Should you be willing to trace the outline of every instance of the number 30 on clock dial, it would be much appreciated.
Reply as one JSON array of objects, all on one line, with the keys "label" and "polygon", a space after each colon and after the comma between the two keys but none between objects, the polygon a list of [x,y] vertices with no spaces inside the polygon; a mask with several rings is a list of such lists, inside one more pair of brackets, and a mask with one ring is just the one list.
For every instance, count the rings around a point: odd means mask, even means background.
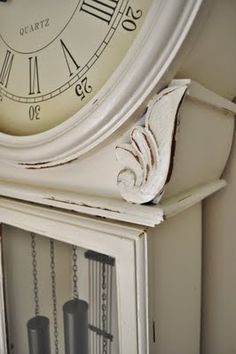
[{"label": "number 30 on clock dial", "polygon": [[139,30],[151,4],[152,0],[43,0],[39,1],[25,0],[9,0],[0,3],[0,132],[12,135],[29,135],[45,131],[57,125],[72,116],[88,102],[98,91],[116,68],[124,56]]}]

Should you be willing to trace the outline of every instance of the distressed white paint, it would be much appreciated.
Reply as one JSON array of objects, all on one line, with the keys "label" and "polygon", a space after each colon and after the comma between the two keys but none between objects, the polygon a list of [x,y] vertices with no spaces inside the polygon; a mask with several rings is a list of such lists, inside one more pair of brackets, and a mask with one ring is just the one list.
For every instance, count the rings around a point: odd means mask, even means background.
[{"label": "distressed white paint", "polygon": [[[133,353],[138,354],[162,354],[163,350],[175,347],[176,353],[187,354],[193,353],[199,339],[200,317],[200,293],[201,286],[200,277],[201,269],[200,265],[201,259],[200,253],[201,235],[200,204],[179,215],[167,221],[161,226],[146,232],[143,227],[132,226],[93,219],[66,212],[2,198],[0,204],[0,222],[61,241],[87,249],[92,249],[116,257],[119,345],[119,354]],[[153,344],[152,321],[155,320],[157,341]],[[180,317],[179,313],[188,304],[188,311]],[[186,329],[188,333],[187,343],[185,336]],[[171,290],[175,283],[175,291]],[[174,295],[178,293],[178,300]],[[173,262],[177,265],[172,267]],[[3,332],[3,323],[1,328]],[[169,326],[170,330],[166,330]]]},{"label": "distressed white paint", "polygon": [[[134,203],[143,203],[153,201],[157,204],[162,197],[169,172],[172,172],[171,181],[176,181],[177,186],[171,186],[167,193],[174,189],[173,195],[180,191],[181,183],[184,188],[191,188],[192,185],[210,181],[220,176],[227,160],[231,146],[234,122],[233,118],[236,111],[236,105],[211,91],[190,80],[174,80],[171,84],[151,101],[144,116],[145,122],[145,127],[136,126],[131,132],[130,137],[131,143],[117,146],[117,158],[124,167],[118,176],[118,186],[124,199]],[[184,179],[189,172],[189,180]],[[177,163],[177,167],[171,165]]]},{"label": "distressed white paint", "polygon": [[[180,195],[193,188],[216,181],[220,178],[229,154],[232,142],[235,106],[234,104],[193,82],[188,80],[174,82],[174,86],[178,86],[179,93],[187,85],[187,93],[178,113],[178,128],[173,137],[173,127],[176,117],[176,105],[168,122],[164,114],[160,121],[158,115],[151,115],[153,129],[156,133],[150,135],[150,130],[147,134],[153,143],[151,149],[141,135],[141,145],[143,152],[139,151],[141,166],[138,162],[135,166],[141,186],[134,187],[130,184],[122,196],[133,202],[140,203],[151,201],[157,202],[156,197],[164,186],[165,192],[163,199],[164,200]],[[115,158],[115,148],[129,141],[128,132],[134,130],[140,144],[140,132],[148,132],[146,128],[142,129],[143,120],[141,119],[138,127],[136,121],[138,117],[134,116],[107,141],[99,149],[92,151],[82,158],[65,165],[49,168],[41,168],[29,166],[14,166],[9,162],[1,160],[0,180],[0,193],[6,196],[83,212],[93,215],[104,216],[104,208],[108,210],[106,216],[119,220],[141,223],[148,213],[155,221],[150,221],[150,217],[142,222],[155,225],[162,217],[162,211],[157,216],[157,209],[153,212],[149,209],[142,215],[142,209],[120,202],[121,197],[117,185],[117,176],[121,167]],[[128,165],[126,158],[123,153],[124,149],[118,149],[121,161]],[[165,185],[170,163],[173,167],[170,180]],[[151,155],[156,155],[155,165],[150,164]],[[142,168],[149,159],[149,166],[146,170]],[[175,155],[172,147],[176,139]],[[128,193],[132,194],[129,198],[124,195]]]},{"label": "distressed white paint", "polygon": [[137,127],[133,129],[130,135],[131,144],[123,144],[116,147],[116,155],[118,160],[125,168],[118,174],[118,184],[122,197],[129,202],[138,203],[144,203],[155,199],[156,204],[161,199],[162,191],[166,181],[170,165],[172,144],[174,139],[174,132],[177,122],[177,114],[182,100],[188,87],[184,85],[164,89],[160,94],[153,98],[148,105],[145,115],[145,127]]},{"label": "distressed white paint", "polygon": [[[113,183],[113,177],[118,173],[118,169],[114,163],[111,151],[114,147],[114,140],[110,140],[108,143],[111,147],[110,151],[108,147],[103,155],[104,150],[100,149],[97,154],[91,151],[91,153],[94,153],[94,158],[90,154],[88,159],[86,162],[86,157],[75,166],[76,162],[69,166],[63,167],[52,170],[44,171],[32,171],[16,168],[11,166],[5,162],[1,164],[0,178],[5,181],[2,184],[2,193],[10,196],[13,198],[18,198],[30,200],[32,202],[42,203],[43,197],[39,196],[38,191],[44,196],[45,191],[53,191],[53,188],[58,188],[59,194],[63,192],[63,198],[68,198],[68,196],[73,196],[76,198],[80,199],[79,192],[80,191],[86,190],[91,192],[92,196],[96,195],[95,200],[98,194],[99,205],[95,204],[95,208],[91,208],[93,212],[89,213],[89,208],[85,208],[81,207],[80,211],[92,215],[97,215],[104,216],[104,211],[100,212],[101,200],[102,200],[101,196],[108,197],[103,199],[104,205],[108,205],[109,201],[113,202],[110,198],[110,196],[119,198],[115,188],[115,183]],[[220,135],[225,128],[220,128],[220,123],[217,129],[214,129],[214,133],[220,134],[211,145],[214,136],[212,133],[206,146],[211,146],[211,152],[211,159],[207,159],[204,165],[199,169],[197,164],[191,164],[191,168],[187,163],[184,156],[196,153],[194,160],[196,161],[196,157],[199,157],[198,163],[202,158],[207,149],[202,148],[201,153],[199,153],[198,149],[190,150],[188,148],[189,144],[178,145],[179,152],[177,152],[176,159],[175,168],[178,167],[173,171],[172,180],[166,187],[166,197],[172,197],[177,193],[181,192],[182,196],[178,195],[178,197],[175,196],[170,204],[168,204],[168,200],[163,200],[163,207],[166,213],[170,216],[182,210],[192,204],[194,199],[192,194],[186,193],[185,189],[196,184],[196,182],[208,181],[209,176],[206,176],[205,171],[207,171],[209,161],[214,162],[214,166],[211,170],[210,176],[217,176],[218,179],[221,174],[230,149],[233,129],[232,130],[233,123],[231,127],[226,123],[229,129],[227,134]],[[226,64],[222,57],[223,55],[227,57],[229,51],[225,50],[221,51],[219,48],[219,37],[213,28],[212,34],[217,48],[215,52],[219,54],[214,59],[212,56],[212,52],[209,48],[210,55],[205,58],[205,53],[209,47],[210,49],[209,43],[214,41],[207,40],[204,50],[198,47],[192,54],[193,60],[197,66],[197,70],[186,70],[189,75],[194,71],[195,80],[201,76],[203,82],[209,82],[213,91],[216,85],[218,90],[221,91],[227,96],[233,97],[233,88],[231,88],[230,94],[228,92],[228,78],[231,79],[231,87],[234,87],[232,84],[235,81],[232,74],[233,70],[229,69],[230,65]],[[18,223],[21,227],[25,228],[29,227],[28,223],[31,223],[30,228],[35,229],[42,230],[37,218],[33,211],[32,205],[28,206],[24,204],[20,204],[20,210],[17,211],[17,207],[18,203],[11,202],[1,198],[2,203],[1,212],[4,210],[4,220],[10,223]],[[8,147],[4,153],[4,149],[1,150],[2,155],[4,154],[14,159],[26,161],[28,158],[31,162],[38,159],[40,154],[45,154],[42,156],[49,156],[52,152],[52,146],[44,136],[45,140],[43,140],[44,146],[42,150],[42,146],[33,148],[33,144],[21,141],[16,145],[23,147],[17,151],[15,147],[15,141],[10,148],[10,141],[8,138]],[[212,104],[206,105],[208,110],[204,111],[205,101],[204,102],[206,96],[204,94],[200,100],[201,102],[202,100],[201,109],[197,108],[191,115],[186,116],[185,122],[189,123],[189,117],[197,116],[204,122],[203,127],[206,124],[210,124],[213,122],[215,109],[212,110]],[[114,214],[107,211],[107,217],[114,218],[110,216],[115,215],[115,219],[125,221],[142,223],[142,213],[145,209],[140,208],[138,214],[134,217],[129,215],[133,214],[133,210],[138,210],[133,206],[128,207],[128,212],[125,212],[121,218],[117,217],[118,214]],[[224,185],[224,182],[218,181],[213,182],[210,189],[210,184],[206,184],[207,193],[201,194],[204,189],[204,183],[202,192],[193,195],[195,196],[203,198],[211,193]],[[101,226],[100,222],[96,222],[96,228],[107,235],[115,234],[117,229],[117,225],[110,224],[105,227],[100,228]],[[112,165],[111,169],[112,173],[108,170],[109,173],[104,172],[104,165],[100,164],[100,171],[95,163],[100,154],[100,160],[108,161]],[[150,212],[151,216],[143,216],[144,223],[150,225],[155,223],[153,217],[153,216],[157,207],[152,206],[154,211]],[[217,104],[219,111],[217,114],[217,119],[221,120],[220,116],[228,120],[228,114],[224,114],[221,108],[221,104]],[[226,43],[225,38],[229,38],[228,36],[223,37],[225,33],[222,29],[227,27],[227,21],[225,21],[226,26],[218,26],[219,31],[222,36],[221,41]],[[53,201],[47,204],[62,208],[66,208],[65,203],[63,203]],[[71,220],[72,215],[67,214],[65,218],[60,220],[60,226],[65,222]],[[86,227],[90,230],[91,226],[95,228],[94,220],[89,219],[88,225],[85,221]],[[223,65],[220,69],[214,69],[215,59]],[[191,140],[195,135],[188,135],[188,129],[184,131],[187,133],[182,135]],[[92,173],[95,177],[90,177],[89,172],[91,169],[92,165],[96,173]],[[81,153],[87,150],[88,146],[84,146],[80,145]],[[32,149],[32,154],[30,153],[26,157],[26,152],[30,145]],[[199,96],[196,101],[194,99],[191,103],[194,103],[195,109],[199,102]],[[128,111],[126,106],[125,110],[127,114],[123,116],[128,118],[128,114],[132,112],[132,108]],[[89,178],[89,183],[83,183],[83,178],[80,174],[84,175],[87,181]],[[224,148],[224,153],[219,154],[217,148]],[[45,220],[51,211],[45,209]],[[222,75],[219,79],[215,81],[216,74],[220,73]],[[195,170],[197,171],[203,173],[200,177],[196,175]],[[140,102],[136,102],[134,106],[134,110],[138,107]],[[230,40],[229,49],[233,48],[232,47],[233,40]],[[96,119],[96,109],[91,116]],[[47,221],[45,226],[46,230],[51,222]],[[163,212],[159,214],[158,218],[163,219]],[[88,140],[88,144],[90,148],[94,145]],[[158,82],[158,87],[162,86],[164,82]],[[122,112],[120,112],[113,117],[118,118]],[[195,129],[193,125],[190,130],[194,133]],[[74,210],[78,207],[72,206],[70,210]],[[214,343],[214,334],[210,340]],[[3,145],[7,145],[4,137]],[[40,214],[40,210],[44,210],[40,208],[36,212]],[[49,228],[48,234],[54,230]],[[36,153],[37,150],[41,152],[38,156]],[[10,181],[15,182],[15,185],[8,182]],[[178,224],[174,229],[178,231]],[[232,62],[232,66],[235,61],[235,56]],[[229,76],[225,77],[226,70]],[[132,234],[131,227],[128,232]],[[198,59],[200,55],[201,59],[199,63]],[[103,138],[107,136],[105,131]],[[87,195],[90,201],[91,195]],[[8,201],[11,205],[11,207],[7,205]],[[164,275],[161,273],[162,279],[164,279]],[[169,69],[168,64],[164,67]],[[83,218],[80,218],[80,222],[82,223]],[[101,177],[106,176],[103,181]],[[190,113],[190,103],[188,107]],[[118,126],[118,123],[116,127],[114,124],[115,130]],[[59,143],[56,148],[60,148]],[[162,206],[158,206],[159,211]],[[218,86],[215,84],[216,81],[218,82]],[[109,225],[111,228],[108,233]],[[109,237],[107,242],[110,244]],[[161,76],[157,77],[159,81]],[[221,83],[224,88],[221,89]],[[196,166],[194,171],[192,167]],[[192,170],[192,176],[189,174]],[[62,139],[63,144],[66,142]],[[200,144],[195,146],[201,146],[201,141]],[[38,141],[41,145],[42,141]],[[30,187],[26,185],[30,183]],[[168,236],[172,235],[168,232]],[[220,12],[219,17],[222,17]],[[97,140],[102,141],[102,138]],[[123,209],[124,204],[121,204]],[[206,116],[202,114],[205,112]],[[201,126],[200,122],[198,128]],[[102,113],[99,109],[98,112]],[[142,112],[142,108],[139,112]],[[58,195],[55,192],[54,195]],[[60,227],[57,227],[59,231]],[[64,161],[66,160],[63,156]],[[57,237],[55,232],[54,235]],[[149,215],[149,210],[147,214]],[[117,232],[118,237],[119,232]],[[235,35],[235,31],[233,35]],[[227,107],[229,107],[228,103]],[[109,132],[110,135],[111,130]],[[116,198],[115,202],[117,202]]]},{"label": "distressed white paint", "polygon": [[[52,190],[43,190],[25,186],[21,186],[5,183],[1,183],[1,194],[9,197],[13,197],[20,200],[31,202],[32,205],[37,204],[49,206],[79,213],[86,215],[105,218],[109,220],[123,221],[128,223],[153,227],[161,223],[165,219],[177,214],[190,207],[224,187],[227,183],[223,180],[217,180],[210,183],[193,188],[166,200],[163,199],[162,203],[158,205],[138,205],[130,204],[126,202],[113,199],[108,199],[70,193],[70,194]],[[7,205],[7,199],[0,196],[0,205]]]}]

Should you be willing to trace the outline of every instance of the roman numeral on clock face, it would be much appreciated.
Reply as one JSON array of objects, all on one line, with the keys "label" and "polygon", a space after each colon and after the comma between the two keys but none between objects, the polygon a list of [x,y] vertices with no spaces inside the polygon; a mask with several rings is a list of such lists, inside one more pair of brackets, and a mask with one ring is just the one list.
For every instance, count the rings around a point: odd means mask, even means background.
[{"label": "roman numeral on clock face", "polygon": [[7,87],[11,70],[13,62],[14,56],[14,55],[11,51],[7,50],[2,67],[0,74],[0,84],[5,85],[3,86]]},{"label": "roman numeral on clock face", "polygon": [[40,89],[39,80],[38,60],[37,56],[36,55],[35,57],[29,57],[29,95],[32,95],[41,93]]},{"label": "roman numeral on clock face", "polygon": [[78,70],[80,67],[75,60],[65,44],[62,40],[60,40],[63,52],[66,62],[70,76],[74,75],[73,74],[73,69]]},{"label": "roman numeral on clock face", "polygon": [[99,19],[108,23],[109,24],[115,11],[118,4],[119,0],[84,0],[80,9],[80,11],[86,12],[87,13]]}]

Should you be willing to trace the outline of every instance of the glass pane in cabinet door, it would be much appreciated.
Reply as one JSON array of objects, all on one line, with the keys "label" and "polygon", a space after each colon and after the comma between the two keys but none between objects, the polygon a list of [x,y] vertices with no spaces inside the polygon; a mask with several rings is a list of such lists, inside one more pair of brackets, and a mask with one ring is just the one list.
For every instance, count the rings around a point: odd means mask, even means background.
[{"label": "glass pane in cabinet door", "polygon": [[2,259],[4,282],[4,295],[6,331],[7,354],[118,354],[118,331],[116,287],[115,271],[116,267],[114,258],[91,250],[81,248],[77,245],[73,245],[55,240],[6,225],[4,225],[2,235]]}]

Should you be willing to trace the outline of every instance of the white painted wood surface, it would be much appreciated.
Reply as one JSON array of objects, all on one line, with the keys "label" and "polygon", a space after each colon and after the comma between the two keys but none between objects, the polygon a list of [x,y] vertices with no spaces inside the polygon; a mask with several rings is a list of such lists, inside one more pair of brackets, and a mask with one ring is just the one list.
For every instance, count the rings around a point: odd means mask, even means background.
[{"label": "white painted wood surface", "polygon": [[[170,349],[175,353],[188,354],[197,352],[199,338],[201,285],[200,279],[201,269],[201,207],[200,203],[175,217],[165,222],[162,226],[146,232],[143,227],[131,226],[88,218],[57,210],[1,198],[0,207],[1,222],[18,228],[57,240],[110,255],[116,259],[119,343],[119,354],[125,354],[129,352],[137,354],[159,354],[168,353]],[[155,321],[156,337],[157,342],[153,343],[153,321]],[[188,311],[181,313],[187,305]],[[189,335],[186,343],[186,331]]]},{"label": "white painted wood surface", "polygon": [[[164,107],[151,103],[146,115],[146,127],[152,122],[148,129],[142,128],[143,120],[137,125],[136,117],[131,117],[129,122],[117,131],[115,135],[96,151],[92,152],[83,158],[61,166],[49,168],[43,168],[21,165],[17,167],[1,159],[0,183],[0,193],[4,196],[50,205],[83,212],[93,215],[105,216],[120,220],[142,223],[139,218],[132,218],[131,214],[137,216],[142,209],[119,202],[121,198],[117,185],[117,175],[122,191],[122,196],[132,202],[141,203],[152,201],[157,203],[162,195],[163,201],[190,190],[217,181],[222,173],[231,148],[234,122],[235,105],[199,85],[188,80],[180,80],[173,83],[182,93],[175,96],[171,87],[170,96],[164,95],[165,104],[171,105],[172,100],[177,100],[173,107],[173,111],[169,110],[169,122],[163,113]],[[119,160],[126,166],[127,185],[124,184],[124,173],[119,175],[121,166],[115,159],[115,146],[119,146],[118,150]],[[129,141],[128,132],[132,132],[133,146],[128,148],[129,152],[120,147],[128,147],[123,144]],[[139,157],[139,163],[134,159],[127,159],[134,146]],[[161,218],[162,212],[158,214],[155,208],[152,225],[158,223],[157,218]],[[178,102],[186,89],[186,95],[179,109]],[[160,115],[156,113],[155,109],[163,111]],[[148,215],[153,214],[146,208]],[[134,167],[135,171],[127,172]],[[163,186],[166,192],[163,197]],[[136,178],[136,186],[132,184]],[[155,163],[151,163],[153,156]]]},{"label": "white painted wood surface", "polygon": [[153,334],[150,330],[150,354],[200,354],[200,335],[201,313],[201,249],[202,242],[201,203],[198,204],[175,217],[172,218],[158,227],[149,231],[148,238],[149,282],[150,303],[149,314],[150,328],[155,322],[155,343],[153,340]]},{"label": "white painted wood surface", "polygon": [[[234,121],[234,116],[236,112],[236,105],[211,91],[190,80],[175,80],[150,102],[144,115],[145,123],[144,127],[137,126],[130,133],[130,144],[117,145],[117,159],[124,167],[118,176],[118,186],[124,199],[134,203],[143,203],[153,201],[157,204],[163,196],[165,185],[170,179],[174,186],[167,188],[169,192],[175,188],[174,194],[180,191],[180,187],[182,183],[182,189],[213,180],[220,176],[223,170],[231,149]],[[188,181],[184,175],[188,175]]]},{"label": "white painted wood surface", "polygon": [[[207,119],[210,126],[214,120],[218,128],[213,130],[217,135],[210,134],[212,139],[206,138],[207,146],[211,146],[210,153],[208,157],[213,164],[210,173],[211,178],[205,174],[205,167],[209,167],[207,163],[202,164],[202,158],[207,149],[202,148],[200,152],[196,149],[188,150],[187,146],[191,146],[194,135],[184,134],[190,145],[184,144],[177,154],[175,160],[175,169],[172,174],[172,179],[166,187],[165,198],[160,205],[147,209],[147,206],[128,206],[119,200],[119,194],[116,188],[116,177],[119,172],[119,166],[114,159],[114,152],[115,146],[126,142],[127,138],[126,132],[134,127],[138,117],[144,112],[144,106],[139,110],[137,115],[132,117],[123,127],[119,128],[113,136],[98,147],[97,151],[93,150],[81,159],[73,162],[69,165],[59,166],[54,169],[35,169],[15,167],[15,165],[5,161],[1,161],[0,179],[2,180],[0,194],[33,202],[42,203],[45,196],[58,197],[64,196],[61,202],[53,199],[45,204],[52,206],[68,209],[65,219],[57,220],[53,223],[46,221],[44,232],[40,223],[40,209],[43,214],[43,208],[35,209],[39,215],[34,215],[32,205],[19,204],[21,208],[17,208],[18,202],[1,198],[1,212],[5,211],[3,221],[25,228],[37,230],[51,235],[51,231],[57,237],[54,229],[55,225],[66,223],[70,220],[70,228],[74,230],[85,223],[84,228],[89,230],[86,234],[89,240],[89,233],[92,226],[94,236],[95,229],[107,236],[111,234],[117,237],[122,228],[122,236],[126,227],[108,223],[101,226],[100,222],[88,218],[88,223],[80,216],[80,225],[74,226],[72,220],[73,215],[69,215],[69,210],[83,212],[90,215],[103,217],[107,213],[107,218],[149,225],[153,225],[163,220],[165,214],[171,216],[195,203],[206,196],[224,186],[224,182],[213,178],[221,176],[230,149],[233,130],[233,120],[228,118],[228,109],[222,111],[221,98],[216,105],[219,110],[217,115],[214,107],[212,111],[212,104],[206,104],[204,94],[200,100],[203,104],[197,108],[194,114],[189,116],[190,120],[197,117],[204,122],[204,127]],[[207,44],[204,50],[193,51],[193,61],[197,62],[200,53],[201,59],[197,70],[191,69],[184,71],[191,75],[193,72],[196,79],[204,75],[200,81],[208,83],[213,91],[217,86],[217,91],[227,96],[227,80],[224,76],[219,78],[218,71],[224,75],[225,69],[221,68],[214,73],[214,58],[208,53],[207,62],[204,55]],[[1,156],[11,156],[12,160],[23,161],[29,159],[29,163],[38,159],[41,153],[46,157],[53,159],[53,150],[46,138],[38,141],[39,145],[43,142],[44,148],[38,150],[36,144],[33,148],[32,141],[26,144],[19,140],[16,149],[15,142],[11,144],[10,139],[3,138],[2,142],[5,147],[1,151]],[[69,206],[65,201],[75,200],[79,203],[84,201],[80,194],[86,195],[86,201],[90,201],[93,207],[73,204]],[[192,158],[196,163],[192,165],[186,164],[185,154],[196,154],[200,159]],[[79,145],[82,154],[97,143],[88,141],[88,145]],[[228,50],[218,51],[216,62],[223,59],[220,54],[227,56]],[[227,121],[227,134],[221,126],[221,117]],[[192,100],[186,110],[190,112],[190,104],[199,104],[199,94],[196,100]],[[119,205],[119,214],[112,211],[111,205]],[[124,107],[127,113],[124,118],[125,120],[131,112],[133,108]],[[140,230],[134,236],[132,229],[128,227],[128,235],[132,234],[135,240]],[[139,260],[145,252],[145,246],[140,246],[141,250]],[[28,146],[35,151],[27,156]],[[201,181],[208,182],[205,186],[201,184],[198,190],[197,186]],[[234,109],[228,101],[227,107],[234,113]],[[110,206],[109,210],[101,210],[101,206]],[[113,131],[109,129],[109,134],[104,133],[100,141]],[[218,37],[213,30],[213,36],[218,43]],[[47,215],[51,212],[45,208],[45,220]],[[208,112],[206,121],[202,111]],[[201,171],[202,175],[197,175],[197,181],[195,171]],[[47,160],[44,164],[37,167],[47,167]],[[123,112],[119,112],[115,117],[119,118]],[[135,111],[141,102],[138,102],[134,109]],[[195,133],[194,124],[190,129]],[[162,86],[164,82],[159,82],[158,87]],[[95,118],[96,111],[90,116]],[[211,101],[213,96],[211,92],[209,99]],[[185,124],[189,123],[186,115]],[[91,165],[96,173],[91,172]],[[209,340],[214,341],[214,334]],[[162,281],[166,280],[161,273]],[[200,139],[197,146],[202,145]],[[196,96],[196,92],[192,91],[193,96]],[[142,323],[143,314],[139,319]],[[67,161],[64,155],[62,161]],[[106,242],[110,245],[109,237]],[[231,97],[233,91],[231,83]],[[222,149],[219,155],[218,148]],[[57,142],[57,148],[61,147]],[[107,167],[107,161],[109,161],[109,167]],[[199,191],[195,194],[191,191]],[[52,213],[58,213],[55,209]],[[100,243],[99,249],[103,248]],[[201,125],[199,121],[198,130]],[[215,80],[216,72],[218,76]],[[233,81],[231,76],[229,81]],[[195,165],[195,170],[191,167]],[[107,114],[106,118],[111,117]],[[113,127],[117,128],[119,124]],[[196,184],[194,189],[191,188]]]},{"label": "white painted wood surface", "polygon": [[[202,185],[186,191],[171,198],[164,200],[158,205],[138,205],[130,204],[126,202],[113,199],[100,198],[75,194],[71,193],[69,194],[54,190],[47,190],[35,189],[28,186],[19,187],[18,185],[3,183],[1,185],[3,195],[25,201],[31,202],[31,205],[37,204],[42,205],[49,206],[90,216],[100,217],[109,220],[121,221],[133,224],[153,227],[164,221],[165,219],[177,214],[194,205],[200,201],[224,187],[227,183],[223,180],[217,180],[210,183]],[[0,205],[4,206],[12,200],[4,197],[0,197]]]},{"label": "white painted wood surface", "polygon": [[151,201],[155,199],[156,204],[161,198],[164,186],[170,169],[172,145],[175,138],[175,130],[177,122],[177,117],[179,109],[187,88],[185,85],[181,86],[180,85],[165,89],[158,95],[151,100],[147,107],[147,111],[144,115],[145,123],[144,127],[137,126],[131,131],[130,136],[131,144],[126,144],[118,145],[116,149],[116,155],[118,160],[124,167],[119,174],[117,178],[117,182],[122,196],[126,201],[140,204]]}]

